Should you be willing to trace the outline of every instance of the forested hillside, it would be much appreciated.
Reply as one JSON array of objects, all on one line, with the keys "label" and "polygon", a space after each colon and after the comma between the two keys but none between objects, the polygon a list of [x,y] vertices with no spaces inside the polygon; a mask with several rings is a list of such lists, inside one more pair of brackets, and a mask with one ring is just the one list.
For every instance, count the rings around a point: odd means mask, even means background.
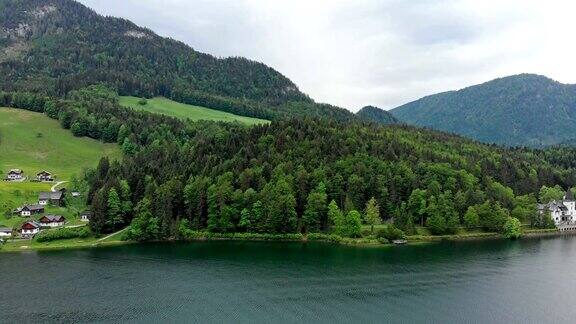
[{"label": "forested hillside", "polygon": [[346,236],[357,236],[364,209],[378,204],[382,220],[392,222],[408,233],[413,233],[415,224],[426,224],[434,234],[452,233],[460,226],[481,227],[491,231],[499,231],[510,215],[536,226],[543,226],[535,211],[536,199],[542,186],[572,187],[576,182],[576,173],[572,167],[553,160],[566,153],[548,155],[544,150],[510,150],[477,143],[457,136],[406,126],[390,126],[310,118],[281,120],[248,128],[233,124],[206,122],[188,122],[165,116],[129,110],[118,106],[116,95],[101,87],[91,87],[70,93],[70,100],[64,101],[25,93],[0,95],[0,104],[44,112],[78,136],[87,136],[121,144],[125,157],[120,163],[102,159],[97,169],[85,174],[90,190],[88,196],[93,210],[92,229],[98,233],[113,231],[132,223],[131,233],[139,239],[174,237],[182,228],[223,232],[294,233],[334,232]]},{"label": "forested hillside", "polygon": [[372,106],[366,106],[356,113],[356,114],[360,119],[368,121],[372,121],[377,123],[386,125],[387,124],[394,124],[399,122],[393,115],[386,111],[376,107]]},{"label": "forested hillside", "polygon": [[529,146],[538,147],[556,144],[576,138],[576,85],[568,85],[557,82],[543,76],[528,74],[523,74],[498,79],[457,91],[452,91],[429,96],[396,108],[389,112],[402,121],[410,124],[430,127],[435,129],[452,132],[485,142],[516,146]]},{"label": "forested hillside", "polygon": [[80,4],[71,0],[0,0],[0,89],[9,91],[22,90],[52,95],[64,96],[71,90],[102,82],[116,89],[120,94],[141,97],[164,96],[183,103],[212,108],[246,116],[268,119],[284,116],[308,115],[313,116],[326,116],[343,120],[353,118],[353,114],[341,108],[314,103],[310,98],[299,91],[296,85],[284,76],[266,65],[238,57],[220,59],[194,50],[181,42],[160,37],[150,30],[139,27],[127,20],[101,16]]}]

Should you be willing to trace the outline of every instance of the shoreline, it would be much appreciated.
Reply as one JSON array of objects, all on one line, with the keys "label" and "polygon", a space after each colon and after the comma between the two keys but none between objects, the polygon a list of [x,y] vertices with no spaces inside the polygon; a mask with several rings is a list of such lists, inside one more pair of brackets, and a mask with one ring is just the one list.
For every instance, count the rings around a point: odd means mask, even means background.
[{"label": "shoreline", "polygon": [[[346,246],[361,247],[376,247],[389,248],[396,245],[392,243],[383,243],[375,238],[346,238],[328,234],[313,233],[309,235],[295,234],[282,234],[228,233],[224,234],[204,232],[192,232],[190,237],[149,242],[125,241],[116,238],[108,241],[100,241],[96,239],[89,241],[77,241],[71,242],[55,241],[44,244],[34,244],[31,240],[29,245],[14,245],[12,240],[0,247],[0,253],[17,253],[33,251],[65,250],[70,249],[83,249],[144,243],[165,242],[207,242],[211,241],[282,242],[299,242],[303,243],[314,242],[337,244]],[[435,243],[446,241],[450,242],[492,240],[505,239],[500,233],[483,233],[464,234],[433,236],[424,236],[420,235],[408,236],[406,245],[415,245]],[[555,237],[576,235],[576,231],[559,231],[555,229],[535,229],[526,231],[520,239],[531,239],[543,237]]]}]

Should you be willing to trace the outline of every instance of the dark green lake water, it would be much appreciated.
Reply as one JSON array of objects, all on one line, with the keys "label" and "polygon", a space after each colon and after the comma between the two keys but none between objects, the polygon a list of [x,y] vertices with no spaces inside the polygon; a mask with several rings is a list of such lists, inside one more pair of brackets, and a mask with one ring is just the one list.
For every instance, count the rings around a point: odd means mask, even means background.
[{"label": "dark green lake water", "polygon": [[93,249],[0,254],[0,322],[18,323],[25,322],[210,322],[236,323],[271,322],[328,322],[509,323],[575,323],[576,316],[576,236],[549,239],[446,243],[388,248],[359,248],[317,243],[213,242],[137,245]]}]

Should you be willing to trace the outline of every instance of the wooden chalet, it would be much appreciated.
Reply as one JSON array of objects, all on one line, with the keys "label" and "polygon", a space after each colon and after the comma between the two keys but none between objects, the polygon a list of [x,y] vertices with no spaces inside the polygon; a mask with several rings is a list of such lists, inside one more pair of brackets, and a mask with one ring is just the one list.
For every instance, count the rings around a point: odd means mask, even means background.
[{"label": "wooden chalet", "polygon": [[50,182],[54,180],[51,173],[45,170],[44,170],[36,174],[36,176],[37,180],[43,182]]},{"label": "wooden chalet", "polygon": [[44,212],[45,210],[44,206],[42,205],[24,205],[20,210],[20,215],[24,217],[30,216],[34,214],[39,214]]},{"label": "wooden chalet", "polygon": [[45,215],[39,219],[39,222],[42,228],[49,228],[62,226],[64,225],[66,220],[64,216],[58,215]]},{"label": "wooden chalet", "polygon": [[48,192],[41,192],[39,193],[38,204],[41,205],[45,205],[49,204],[57,206],[63,206],[64,204],[64,191],[58,190],[60,191]]},{"label": "wooden chalet", "polygon": [[21,235],[24,237],[31,237],[40,232],[41,227],[40,224],[35,221],[26,221],[22,226],[20,230]]}]

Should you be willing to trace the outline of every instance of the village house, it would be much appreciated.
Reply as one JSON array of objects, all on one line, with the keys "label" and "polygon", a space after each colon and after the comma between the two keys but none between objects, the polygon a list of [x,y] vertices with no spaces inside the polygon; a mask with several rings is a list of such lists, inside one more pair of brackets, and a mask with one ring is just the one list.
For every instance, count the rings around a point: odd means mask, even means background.
[{"label": "village house", "polygon": [[549,212],[552,219],[557,227],[572,227],[576,228],[576,201],[571,191],[567,191],[562,200],[558,201],[554,200],[546,204],[538,204],[538,210],[540,214],[544,214],[545,212]]},{"label": "village house", "polygon": [[40,224],[35,221],[26,221],[22,226],[20,230],[22,237],[31,237],[40,232]]},{"label": "village house", "polygon": [[23,179],[24,177],[24,171],[20,169],[11,169],[8,173],[6,179],[6,180],[13,181],[18,181]]},{"label": "village house", "polygon": [[63,206],[64,204],[64,192],[62,191],[55,191],[53,192],[40,192],[39,195],[38,204],[41,205],[46,205],[49,203],[52,205],[59,206]]},{"label": "village house", "polygon": [[50,172],[44,170],[36,174],[36,176],[38,181],[43,182],[50,182],[54,180]]},{"label": "village house", "polygon": [[58,215],[45,215],[39,219],[39,222],[42,228],[50,228],[62,226],[64,225],[66,220],[64,216]]},{"label": "village house", "polygon": [[40,205],[26,205],[22,207],[19,212],[22,217],[26,217],[30,216],[34,214],[38,214],[43,213],[45,209],[44,206]]},{"label": "village house", "polygon": [[84,211],[86,212],[82,212],[80,216],[81,220],[81,221],[88,222],[90,221],[91,216],[91,212],[89,211]]},{"label": "village house", "polygon": [[8,237],[12,236],[12,229],[10,228],[4,227],[0,227],[0,238],[4,237]]}]

